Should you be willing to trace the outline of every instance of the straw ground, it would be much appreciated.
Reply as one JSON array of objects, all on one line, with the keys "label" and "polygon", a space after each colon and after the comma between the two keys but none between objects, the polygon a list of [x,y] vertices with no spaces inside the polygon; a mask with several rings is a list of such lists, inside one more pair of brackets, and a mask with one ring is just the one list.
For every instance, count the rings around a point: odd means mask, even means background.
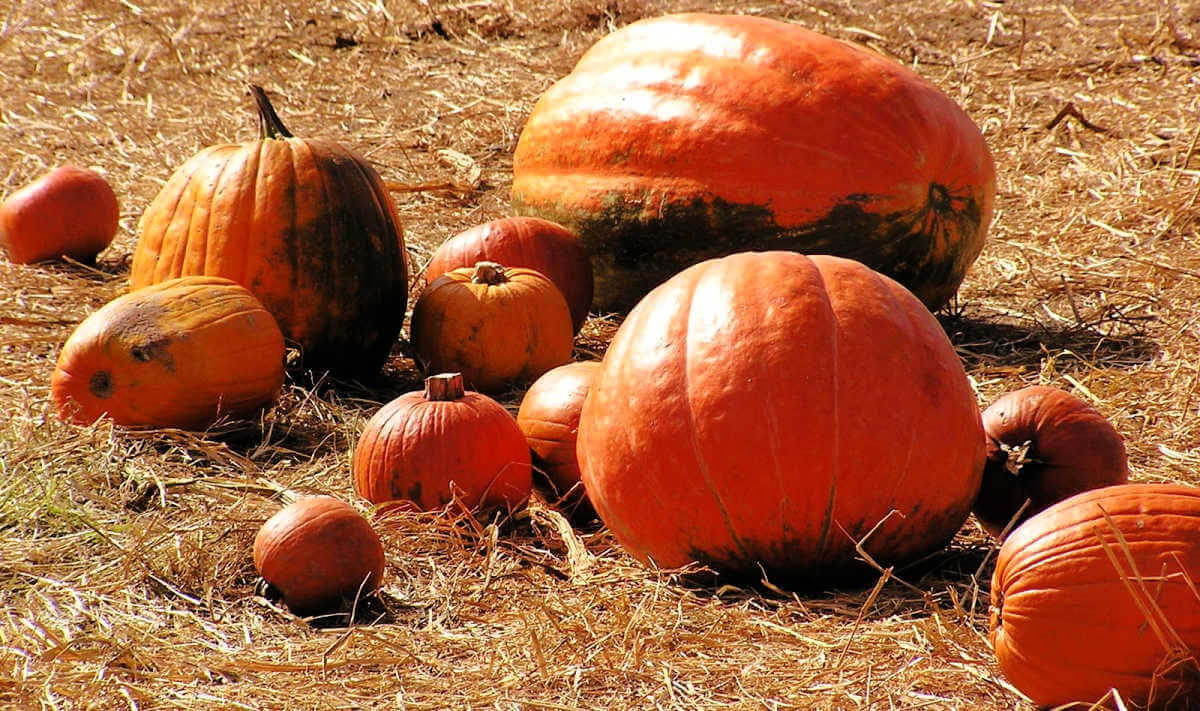
[{"label": "straw ground", "polygon": [[[380,381],[350,385],[294,373],[279,404],[252,423],[231,423],[205,435],[68,427],[50,415],[46,387],[57,351],[76,322],[124,289],[138,217],[173,168],[204,145],[252,139],[256,128],[246,84],[263,84],[294,133],[343,141],[373,162],[387,181],[426,189],[395,192],[415,267],[444,239],[463,228],[505,214],[514,143],[534,99],[601,35],[636,18],[674,10],[711,9],[783,18],[865,44],[916,69],[958,100],[984,130],[999,167],[998,207],[988,245],[942,322],[967,366],[982,406],[1023,384],[1046,383],[1070,389],[1098,407],[1126,438],[1135,480],[1196,482],[1200,455],[1200,154],[1200,4],[1151,1],[1003,3],[974,0],[767,2],[522,0],[188,3],[177,0],[0,1],[0,195],[8,194],[53,164],[75,162],[103,170],[122,200],[121,233],[96,265],[0,266],[0,705],[6,708],[153,709],[495,708],[504,709],[902,708],[1027,709],[999,675],[986,640],[986,593],[992,548],[972,520],[939,559],[864,590],[802,597],[759,590],[698,588],[633,564],[603,530],[573,531],[540,506],[498,524],[409,515],[384,530],[389,566],[382,600],[320,625],[299,621],[256,592],[249,545],[259,523],[297,494],[322,491],[352,499],[347,458],[360,425],[377,406],[420,380],[402,340]],[[584,329],[579,356],[599,356],[618,319],[598,316]]]}]

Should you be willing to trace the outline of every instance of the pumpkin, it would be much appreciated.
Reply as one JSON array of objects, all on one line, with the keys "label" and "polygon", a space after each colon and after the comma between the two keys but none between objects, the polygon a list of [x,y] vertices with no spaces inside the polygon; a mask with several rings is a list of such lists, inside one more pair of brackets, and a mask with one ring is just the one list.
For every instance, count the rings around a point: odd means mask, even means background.
[{"label": "pumpkin", "polygon": [[989,636],[1002,672],[1013,685],[1042,708],[1078,702],[1087,707],[1115,688],[1129,707],[1184,708],[1188,699],[1194,700],[1200,675],[1200,601],[1195,584],[1200,580],[1200,488],[1176,484],[1131,483],[1089,490],[1052,505],[1016,528],[999,549],[991,586],[992,605]]},{"label": "pumpkin", "polygon": [[634,22],[604,37],[583,54],[572,71],[540,96],[520,133],[514,156],[511,201],[515,213],[552,219],[579,234],[593,261],[597,308],[625,309],[651,288],[684,267],[707,258],[745,250],[784,249],[854,258],[902,282],[933,310],[949,301],[983,246],[994,203],[996,169],[979,128],[951,98],[901,64],[861,46],[827,37],[790,23],[750,16],[695,13],[663,16]]},{"label": "pumpkin", "polygon": [[[1085,490],[1127,482],[1129,472],[1123,439],[1108,420],[1094,408],[1069,392],[1054,387],[1037,385],[1024,388],[1004,395],[985,410],[982,416],[986,437],[987,455],[980,491],[973,510],[980,523],[991,535],[999,537],[1011,522],[1019,523],[1054,503]],[[1018,518],[1027,499],[1030,503]]]},{"label": "pumpkin", "polygon": [[465,509],[485,512],[497,509],[514,509],[528,500],[532,488],[530,453],[517,423],[504,407],[486,395],[464,389],[461,373],[448,373],[426,377],[424,390],[406,393],[384,405],[365,423],[353,453],[352,470],[355,491],[363,498],[384,509],[437,511],[456,501]]},{"label": "pumpkin", "polygon": [[584,520],[593,518],[594,510],[588,502],[583,486],[576,453],[578,425],[583,403],[600,365],[599,361],[578,361],[559,366],[548,371],[533,383],[522,398],[516,419],[532,452],[535,467],[546,476],[552,503],[575,519]]},{"label": "pumpkin", "polygon": [[547,220],[530,217],[509,217],[491,221],[460,232],[442,244],[432,257],[424,272],[426,286],[447,271],[472,266],[481,261],[491,261],[514,267],[525,267],[538,271],[551,280],[564,296],[571,311],[574,332],[578,332],[587,318],[593,295],[593,278],[589,259],[577,236],[562,226]]},{"label": "pumpkin", "polygon": [[201,274],[229,277],[249,288],[275,316],[287,338],[298,345],[305,365],[352,376],[373,374],[384,363],[399,333],[407,303],[407,272],[404,242],[391,197],[377,173],[366,160],[334,141],[293,137],[279,119],[261,87],[251,87],[258,104],[262,134],[260,140],[205,148],[178,168],[142,215],[129,283],[134,289],[177,276]]},{"label": "pumpkin", "polygon": [[466,383],[471,387],[484,392],[494,392],[521,382],[532,381],[549,369],[570,361],[574,340],[570,311],[560,291],[542,273],[526,268],[508,267],[492,262],[480,262],[473,267],[451,270],[433,281],[420,295],[413,309],[410,326],[410,340],[417,357],[430,372],[461,372]]},{"label": "pumpkin", "polygon": [[284,379],[284,338],[273,317],[248,290],[227,278],[194,276],[169,280],[117,297],[86,318],[72,333],[61,350],[51,380],[51,394],[61,417],[86,425],[107,414],[115,423],[130,427],[170,427],[201,430],[220,418],[250,415],[275,401]]},{"label": "pumpkin", "polygon": [[384,552],[379,537],[369,522],[349,504],[331,495],[302,497],[275,513],[259,529],[253,543],[253,562],[260,576],[281,593],[284,602],[295,614],[306,615],[333,612],[345,607],[346,603],[373,595],[381,585],[384,569]]},{"label": "pumpkin", "polygon": [[13,193],[0,204],[0,245],[13,263],[24,264],[66,256],[79,261],[90,262],[111,243],[118,229],[119,207],[114,191],[104,177],[89,169],[72,165],[62,165],[51,170]]},{"label": "pumpkin", "polygon": [[584,487],[601,518],[634,558],[669,569],[697,562],[730,577],[768,576],[777,583],[804,586],[855,582],[878,572],[858,559],[856,541],[881,566],[911,561],[944,546],[961,526],[978,491],[984,455],[980,413],[962,365],[936,319],[905,287],[851,259],[777,251],[737,254],[695,264],[650,292],[628,315],[615,334],[582,408],[576,448]]}]

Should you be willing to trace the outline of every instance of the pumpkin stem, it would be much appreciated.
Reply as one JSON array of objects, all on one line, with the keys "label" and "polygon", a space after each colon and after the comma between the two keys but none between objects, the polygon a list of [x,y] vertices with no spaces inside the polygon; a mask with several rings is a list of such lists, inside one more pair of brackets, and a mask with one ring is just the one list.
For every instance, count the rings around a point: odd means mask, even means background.
[{"label": "pumpkin stem", "polygon": [[1005,455],[1004,467],[1011,474],[1016,477],[1021,477],[1024,468],[1026,464],[1036,461],[1030,454],[1032,447],[1032,441],[1027,440],[1021,444],[1015,446],[1001,443],[1001,449]]},{"label": "pumpkin stem", "polygon": [[284,125],[270,102],[264,89],[258,85],[250,84],[249,89],[257,105],[261,139],[276,138],[290,138],[294,136]]},{"label": "pumpkin stem", "polygon": [[465,392],[461,373],[455,372],[453,373],[443,373],[427,377],[425,381],[424,398],[429,401],[442,401],[455,400],[463,397]]},{"label": "pumpkin stem", "polygon": [[475,264],[474,271],[471,279],[472,283],[481,283],[491,285],[496,285],[504,283],[508,281],[504,266],[498,263],[489,261],[480,261]]}]

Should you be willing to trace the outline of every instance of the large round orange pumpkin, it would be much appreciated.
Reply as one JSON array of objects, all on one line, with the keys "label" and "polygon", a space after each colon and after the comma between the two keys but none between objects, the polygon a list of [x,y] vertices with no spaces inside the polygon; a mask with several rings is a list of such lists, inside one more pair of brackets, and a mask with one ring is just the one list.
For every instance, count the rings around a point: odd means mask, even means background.
[{"label": "large round orange pumpkin", "polygon": [[999,536],[1010,523],[1019,523],[1060,500],[1089,489],[1125,482],[1128,478],[1127,457],[1122,437],[1100,412],[1069,392],[1050,386],[1034,385],[1005,394],[984,410],[982,417],[987,441],[987,457],[979,495],[973,508],[976,518],[991,535]]},{"label": "large round orange pumpkin", "polygon": [[332,496],[304,496],[275,513],[259,529],[253,542],[253,557],[255,568],[265,581],[277,589],[290,609],[300,615],[334,612],[348,603],[372,595],[382,583],[385,559],[381,541],[369,522],[350,505]]},{"label": "large round orange pumpkin", "polygon": [[414,306],[410,324],[410,340],[419,361],[431,372],[460,372],[469,387],[486,392],[496,392],[518,383],[532,381],[548,370],[570,360],[574,337],[569,307],[558,288],[541,273],[528,268],[508,267],[492,262],[479,262],[474,267],[460,268],[444,273],[423,291]]},{"label": "large round orange pumpkin", "polygon": [[118,297],[85,319],[64,343],[51,379],[51,394],[61,416],[85,425],[107,414],[116,423],[131,427],[171,427],[200,430],[223,416],[242,416],[251,414],[276,400],[284,378],[284,341],[275,319],[247,289],[226,278],[193,276],[168,280]]},{"label": "large round orange pumpkin", "polygon": [[951,98],[898,62],[856,45],[833,39],[789,23],[756,17],[697,13],[670,15],[634,22],[600,40],[582,56],[570,74],[549,88],[536,103],[521,133],[514,155],[512,195],[513,211],[557,221],[580,235],[593,258],[597,308],[630,307],[640,295],[683,267],[709,257],[752,249],[785,249],[855,258],[907,285],[931,309],[948,302],[982,248],[993,209],[995,178],[993,162],[980,130]]},{"label": "large round orange pumpkin", "polygon": [[404,242],[390,194],[372,166],[354,152],[333,141],[293,137],[281,123],[260,87],[251,87],[258,103],[263,134],[259,140],[205,148],[176,170],[142,216],[130,277],[133,289],[181,275],[206,274],[230,278],[249,288],[277,319],[286,337],[300,346],[304,365],[354,375],[370,375],[384,363],[400,331],[407,301],[407,272]]},{"label": "large round orange pumpkin", "polygon": [[500,404],[484,394],[464,390],[462,376],[456,372],[431,376],[425,380],[425,390],[404,394],[381,407],[365,424],[355,447],[352,462],[353,486],[359,495],[380,507],[434,511],[454,501],[468,510],[514,509],[528,500],[532,489],[530,452],[512,415]]},{"label": "large round orange pumpkin", "polygon": [[602,519],[634,557],[668,568],[696,561],[734,576],[768,575],[773,581],[820,585],[876,573],[855,552],[857,540],[881,566],[911,560],[945,545],[965,520],[978,489],[985,451],[980,414],[963,368],[940,325],[910,292],[893,280],[849,259],[779,251],[733,255],[692,266],[653,290],[629,314],[614,337],[583,406],[576,446],[584,487]]},{"label": "large round orange pumpkin", "polygon": [[469,228],[453,236],[438,248],[423,273],[426,286],[448,271],[472,266],[481,261],[495,262],[512,267],[523,267],[539,271],[558,287],[570,307],[575,332],[579,331],[587,317],[593,296],[593,278],[588,255],[576,235],[557,223],[535,217],[509,217],[495,220]]},{"label": "large round orange pumpkin", "polygon": [[0,246],[13,263],[24,264],[65,256],[82,261],[91,261],[110,244],[118,229],[119,207],[115,193],[105,178],[92,170],[75,165],[63,165],[55,168],[13,193],[0,204]]},{"label": "large round orange pumpkin", "polygon": [[1004,542],[998,555],[991,588],[992,608],[990,637],[1001,669],[1012,684],[1042,708],[1077,703],[1086,708],[1116,688],[1126,705],[1179,710],[1200,691],[1200,593],[1200,488],[1176,484],[1131,483],[1090,490],[1057,503],[1021,524]]}]

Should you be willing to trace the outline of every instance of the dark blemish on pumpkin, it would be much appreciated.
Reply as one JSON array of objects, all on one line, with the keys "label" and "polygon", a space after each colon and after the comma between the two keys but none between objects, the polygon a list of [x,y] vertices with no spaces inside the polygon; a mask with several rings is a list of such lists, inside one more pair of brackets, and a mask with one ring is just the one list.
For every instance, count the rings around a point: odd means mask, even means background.
[{"label": "dark blemish on pumpkin", "polygon": [[421,482],[418,481],[411,486],[407,493],[407,498],[411,501],[419,504],[421,501],[422,490],[423,490]]},{"label": "dark blemish on pumpkin", "polygon": [[93,373],[89,380],[88,389],[91,394],[97,398],[104,399],[112,396],[114,389],[111,375],[108,371],[100,370]]},{"label": "dark blemish on pumpkin", "polygon": [[131,347],[130,353],[134,360],[143,363],[157,361],[168,371],[174,371],[174,362],[169,352],[170,338],[160,338],[144,344]]}]

